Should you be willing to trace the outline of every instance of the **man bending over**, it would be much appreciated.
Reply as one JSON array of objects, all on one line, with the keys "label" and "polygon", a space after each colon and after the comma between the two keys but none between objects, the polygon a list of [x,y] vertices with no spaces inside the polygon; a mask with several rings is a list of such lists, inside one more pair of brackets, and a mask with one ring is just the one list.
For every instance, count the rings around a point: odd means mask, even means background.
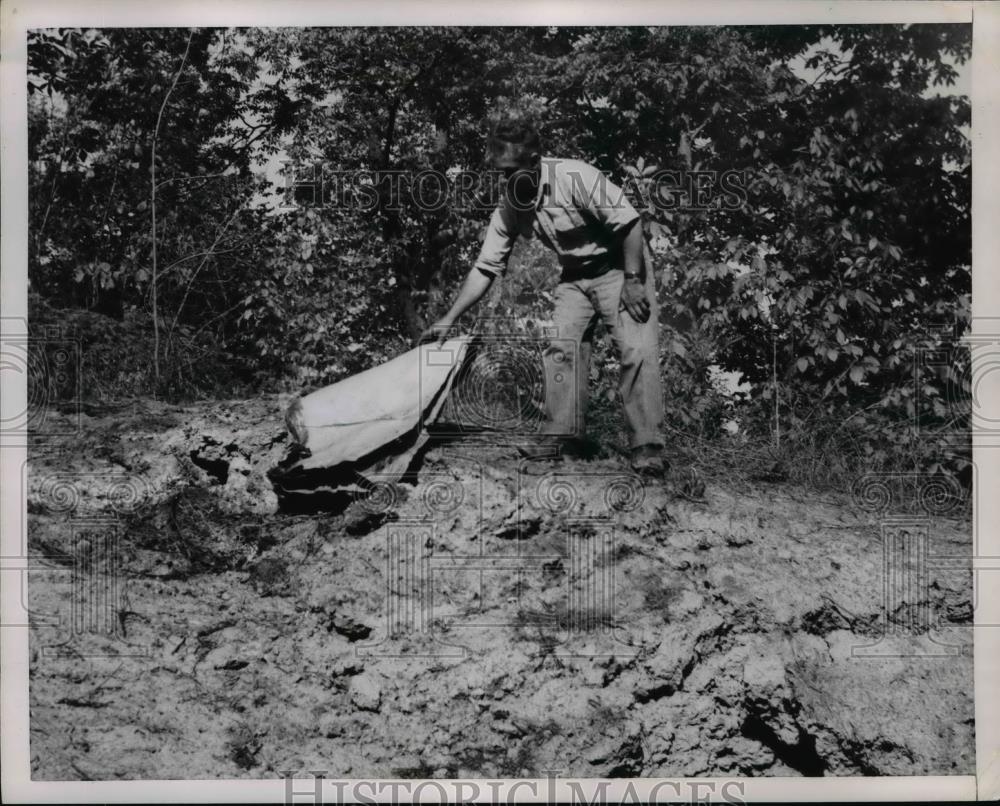
[{"label": "man bending over", "polygon": [[[449,312],[422,333],[421,342],[445,340],[458,318],[481,299],[496,278],[504,275],[516,236],[536,236],[557,254],[562,273],[555,291],[554,322],[557,338],[544,353],[546,422],[542,426],[538,447],[525,452],[532,456],[551,455],[555,446],[582,439],[593,334],[599,317],[603,320],[621,359],[620,391],[630,438],[632,468],[645,475],[663,474],[663,403],[658,357],[658,312],[651,268],[645,264],[641,218],[620,189],[594,167],[582,161],[541,156],[538,132],[523,120],[509,119],[499,122],[488,139],[492,166],[503,173],[505,193],[491,218],[482,249]],[[564,378],[576,378],[576,385],[560,382]]]}]

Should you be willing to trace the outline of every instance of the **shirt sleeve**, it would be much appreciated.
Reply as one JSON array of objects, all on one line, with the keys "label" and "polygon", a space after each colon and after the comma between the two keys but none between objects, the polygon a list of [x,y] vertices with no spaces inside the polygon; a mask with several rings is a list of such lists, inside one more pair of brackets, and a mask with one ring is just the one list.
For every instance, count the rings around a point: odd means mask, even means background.
[{"label": "shirt sleeve", "polygon": [[579,175],[572,178],[571,182],[573,202],[580,209],[588,213],[605,227],[609,232],[617,234],[639,218],[639,214],[630,202],[622,189],[611,181],[595,167],[579,161],[574,168],[579,171]]},{"label": "shirt sleeve", "polygon": [[505,274],[510,254],[517,235],[508,224],[501,207],[497,207],[490,218],[485,238],[475,265],[476,269],[495,277],[499,277]]}]

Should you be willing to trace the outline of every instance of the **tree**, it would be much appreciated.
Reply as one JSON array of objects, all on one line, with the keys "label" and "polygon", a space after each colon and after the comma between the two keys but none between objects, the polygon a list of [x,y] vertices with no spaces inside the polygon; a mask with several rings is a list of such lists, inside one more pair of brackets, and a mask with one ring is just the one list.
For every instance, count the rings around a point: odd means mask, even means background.
[{"label": "tree", "polygon": [[[247,208],[260,184],[250,171],[253,156],[248,129],[240,120],[247,91],[257,72],[257,62],[231,46],[232,32],[197,29],[110,29],[105,31],[64,29],[29,32],[30,226],[29,277],[33,288],[59,304],[80,304],[121,319],[127,309],[152,307],[153,332],[165,329],[164,357],[179,349],[175,338],[186,323],[219,324],[218,315],[240,300],[238,277],[253,263],[255,227],[260,214]],[[159,343],[149,361],[155,367],[162,356]],[[154,241],[151,218],[157,217]]]}]

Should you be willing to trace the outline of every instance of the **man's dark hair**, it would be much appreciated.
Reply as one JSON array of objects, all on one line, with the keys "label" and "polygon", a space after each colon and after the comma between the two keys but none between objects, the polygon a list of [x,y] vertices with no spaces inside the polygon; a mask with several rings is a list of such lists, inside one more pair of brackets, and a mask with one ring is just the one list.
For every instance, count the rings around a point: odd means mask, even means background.
[{"label": "man's dark hair", "polygon": [[528,119],[518,116],[508,116],[497,121],[493,127],[488,140],[488,146],[491,156],[496,156],[510,149],[522,154],[527,154],[540,151],[540,138],[536,128]]}]

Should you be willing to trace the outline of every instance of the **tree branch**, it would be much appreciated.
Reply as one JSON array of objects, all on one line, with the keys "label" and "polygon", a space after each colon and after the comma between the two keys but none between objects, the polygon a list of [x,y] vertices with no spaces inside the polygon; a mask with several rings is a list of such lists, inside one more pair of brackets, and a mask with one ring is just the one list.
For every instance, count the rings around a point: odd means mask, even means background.
[{"label": "tree branch", "polygon": [[157,267],[156,180],[156,147],[163,116],[167,103],[177,84],[186,63],[195,28],[190,29],[182,59],[171,84],[160,106],[152,138],[150,173],[151,177],[151,222],[152,256],[151,288],[152,294],[152,311],[154,335],[154,378],[158,389],[160,379],[159,356],[159,324],[158,320]]},{"label": "tree branch", "polygon": [[204,255],[201,262],[192,274],[190,279],[187,284],[182,300],[179,304],[169,331],[167,337],[168,345],[172,337],[173,333],[177,325],[182,311],[194,282],[197,276],[204,267],[211,256],[218,254],[215,249],[224,236],[229,227],[238,214],[241,212],[242,208],[237,208],[226,220],[218,232],[210,248]]}]

